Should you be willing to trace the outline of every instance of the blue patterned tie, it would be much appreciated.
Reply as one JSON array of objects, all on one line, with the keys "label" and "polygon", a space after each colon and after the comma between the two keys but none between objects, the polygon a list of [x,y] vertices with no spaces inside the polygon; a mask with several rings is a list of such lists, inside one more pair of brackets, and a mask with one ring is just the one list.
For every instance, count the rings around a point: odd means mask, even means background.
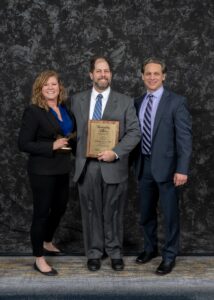
[{"label": "blue patterned tie", "polygon": [[103,96],[102,94],[98,94],[96,98],[96,102],[92,118],[94,120],[100,120],[102,116],[102,100]]},{"label": "blue patterned tie", "polygon": [[151,154],[151,139],[152,141],[151,132],[151,116],[153,100],[153,95],[150,94],[147,96],[149,100],[148,101],[145,111],[143,122],[143,132],[142,141],[143,149],[143,153],[148,155]]}]

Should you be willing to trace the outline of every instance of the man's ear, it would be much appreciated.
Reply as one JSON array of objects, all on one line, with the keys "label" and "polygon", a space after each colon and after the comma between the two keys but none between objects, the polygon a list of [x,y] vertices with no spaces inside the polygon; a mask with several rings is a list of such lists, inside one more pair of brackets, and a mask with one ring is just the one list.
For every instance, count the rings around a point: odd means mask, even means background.
[{"label": "man's ear", "polygon": [[91,80],[93,80],[93,75],[90,71],[89,75]]}]

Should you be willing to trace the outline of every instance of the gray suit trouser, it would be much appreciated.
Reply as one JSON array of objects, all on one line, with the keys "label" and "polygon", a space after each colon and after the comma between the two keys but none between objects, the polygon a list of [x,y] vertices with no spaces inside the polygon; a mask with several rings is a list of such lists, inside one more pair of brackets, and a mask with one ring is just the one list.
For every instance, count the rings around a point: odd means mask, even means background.
[{"label": "gray suit trouser", "polygon": [[127,181],[116,184],[108,184],[104,182],[101,172],[100,164],[103,163],[96,160],[92,160],[88,159],[84,174],[78,183],[79,194],[81,207],[85,253],[88,259],[95,259],[100,258],[105,250],[109,257],[116,259],[122,257],[123,229],[123,222],[124,208],[127,196]]}]

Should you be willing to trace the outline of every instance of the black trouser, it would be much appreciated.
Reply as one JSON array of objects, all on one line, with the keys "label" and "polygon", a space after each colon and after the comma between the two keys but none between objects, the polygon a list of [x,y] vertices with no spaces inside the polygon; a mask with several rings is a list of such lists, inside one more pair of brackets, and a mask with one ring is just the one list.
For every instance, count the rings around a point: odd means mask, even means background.
[{"label": "black trouser", "polygon": [[66,209],[67,204],[69,197],[69,174],[53,175],[41,175],[29,174],[30,182],[33,195],[33,219],[31,229],[31,239],[33,251],[33,255],[39,257],[43,255],[43,241],[51,242],[56,229],[58,227],[60,220]]}]

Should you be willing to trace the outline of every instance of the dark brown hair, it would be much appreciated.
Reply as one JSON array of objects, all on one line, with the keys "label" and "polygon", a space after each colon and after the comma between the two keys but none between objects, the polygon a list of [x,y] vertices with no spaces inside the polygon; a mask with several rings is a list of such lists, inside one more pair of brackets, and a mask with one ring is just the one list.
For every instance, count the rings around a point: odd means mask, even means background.
[{"label": "dark brown hair", "polygon": [[100,59],[106,61],[106,62],[109,66],[110,71],[112,72],[112,66],[110,61],[107,57],[103,56],[95,56],[91,59],[90,64],[90,71],[92,74],[93,70],[94,72],[95,66],[96,61]]}]

